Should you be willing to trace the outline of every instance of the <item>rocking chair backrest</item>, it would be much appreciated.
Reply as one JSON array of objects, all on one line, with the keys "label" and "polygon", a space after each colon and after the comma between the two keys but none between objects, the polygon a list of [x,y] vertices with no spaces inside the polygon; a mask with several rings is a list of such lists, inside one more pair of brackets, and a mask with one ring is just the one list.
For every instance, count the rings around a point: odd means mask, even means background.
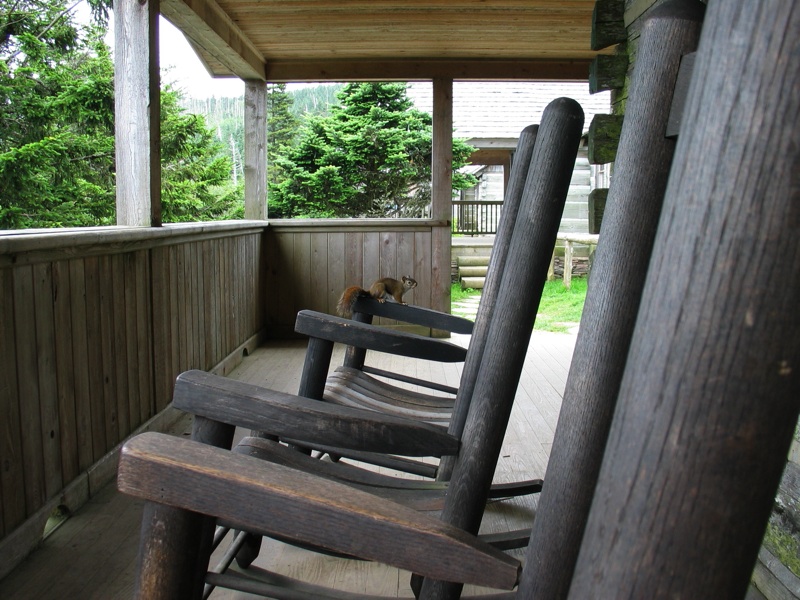
[{"label": "rocking chair backrest", "polygon": [[[475,324],[470,341],[470,347],[475,349],[467,355],[452,418],[448,430],[453,436],[460,437],[467,417],[469,402],[459,400],[472,398],[478,371],[486,344],[490,321],[496,306],[505,266],[528,177],[539,126],[532,125],[525,128],[520,134],[507,190],[504,198],[503,207],[496,237],[493,243],[489,266],[476,315]],[[440,467],[439,478],[449,479],[450,474],[446,459]]]},{"label": "rocking chair backrest", "polygon": [[543,542],[531,544],[529,568],[523,573],[536,597],[562,598],[568,588],[601,463],[651,255],[676,141],[665,136],[681,57],[697,49],[705,6],[698,0],[673,0],[654,10],[643,26],[614,171],[580,326],[546,474],[546,480],[537,509],[532,538]]},{"label": "rocking chair backrest", "polygon": [[[572,99],[561,98],[552,102],[542,116],[521,205],[516,221],[478,371],[462,439],[461,450],[457,456],[442,516],[444,521],[472,533],[477,533],[485,506],[520,377],[538,306],[531,298],[541,297],[582,132],[584,117],[580,105]],[[422,594],[430,593],[429,587],[440,582],[425,581]]]},{"label": "rocking chair backrest", "polygon": [[[469,331],[449,330],[458,333],[471,333],[470,346],[476,349],[467,357],[459,387],[463,400],[455,404],[449,432],[460,437],[468,410],[468,400],[471,396],[490,320],[521,200],[539,125],[530,125],[522,130],[519,137],[505,194],[498,229],[493,244],[486,277],[474,323]],[[405,307],[390,304],[380,304],[370,298],[359,298],[353,308],[353,319],[360,322],[371,323],[374,314],[390,314],[401,320]],[[364,366],[366,349],[348,345],[343,365],[368,371],[374,373]],[[425,324],[431,327],[444,327],[446,323],[431,322]],[[431,318],[437,321],[443,316],[431,312]]]},{"label": "rocking chair backrest", "polygon": [[571,587],[569,597],[744,598],[796,426],[800,404],[800,310],[800,236],[800,146],[797,142],[800,110],[800,11],[797,4],[774,0],[709,2],[653,253],[610,432]]}]

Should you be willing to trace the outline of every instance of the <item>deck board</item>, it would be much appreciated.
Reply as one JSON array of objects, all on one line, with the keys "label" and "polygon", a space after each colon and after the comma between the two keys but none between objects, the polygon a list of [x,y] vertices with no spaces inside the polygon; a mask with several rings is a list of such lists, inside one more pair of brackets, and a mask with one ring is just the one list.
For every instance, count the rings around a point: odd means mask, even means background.
[{"label": "deck board", "polygon": [[[131,598],[142,502],[118,493],[110,484],[44,541],[26,561],[0,583],[0,597],[14,599],[100,598],[104,599]],[[496,474],[497,482],[544,476],[564,385],[575,340],[575,335],[534,332]],[[301,575],[306,580],[354,592],[411,598],[408,573],[376,564],[319,556],[274,542],[266,542],[255,565],[289,575]],[[230,374],[234,378],[288,392],[295,392],[298,388],[305,347],[305,341],[274,341],[257,348]],[[535,509],[535,499],[525,498],[511,501],[493,502],[487,509],[482,531],[497,531],[528,525]],[[461,364],[416,363],[410,359],[376,356],[368,359],[375,367],[400,369],[413,376],[431,375],[450,385],[456,385],[461,373]],[[211,597],[218,599],[246,599],[254,596],[225,590],[216,590]],[[342,363],[343,349],[336,347],[333,365]],[[468,336],[458,336],[451,340],[462,345],[468,343]],[[188,430],[185,422],[175,433],[180,434]]]}]

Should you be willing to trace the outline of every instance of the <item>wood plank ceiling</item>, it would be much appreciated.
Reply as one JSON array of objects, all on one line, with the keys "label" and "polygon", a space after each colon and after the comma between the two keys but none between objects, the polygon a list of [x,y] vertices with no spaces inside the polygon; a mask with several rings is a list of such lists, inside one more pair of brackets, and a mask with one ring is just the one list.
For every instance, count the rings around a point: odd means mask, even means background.
[{"label": "wood plank ceiling", "polygon": [[587,80],[589,63],[597,53],[589,48],[594,0],[161,0],[161,13],[183,31],[213,75],[276,81],[377,80],[414,80],[440,77],[461,80],[480,79]]}]

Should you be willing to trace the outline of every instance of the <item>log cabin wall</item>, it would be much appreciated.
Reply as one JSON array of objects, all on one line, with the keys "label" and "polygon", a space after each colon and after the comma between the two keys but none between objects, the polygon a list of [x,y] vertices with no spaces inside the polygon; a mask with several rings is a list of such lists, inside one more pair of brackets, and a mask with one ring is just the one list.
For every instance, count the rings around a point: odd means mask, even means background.
[{"label": "log cabin wall", "polygon": [[[343,290],[352,285],[368,287],[376,280],[383,277],[399,278],[408,274],[418,281],[418,286],[403,298],[411,304],[444,310],[435,305],[435,298],[450,290],[435,290],[433,272],[437,267],[433,262],[436,240],[435,232],[449,229],[449,222],[411,219],[342,219],[338,220],[271,220],[266,239],[268,262],[266,280],[267,292],[266,319],[268,336],[283,338],[293,336],[296,313],[303,308],[336,314],[336,304]],[[447,268],[449,282],[449,256],[446,264],[440,268]]]},{"label": "log cabin wall", "polygon": [[[104,228],[43,233],[18,232],[0,236],[0,506],[0,546],[24,547],[8,536],[40,537],[48,514],[59,504],[72,511],[115,473],[114,449],[123,440],[169,406],[175,375],[189,368],[212,369],[263,330],[263,223],[229,223],[172,225],[154,229]],[[107,473],[98,479],[97,467],[105,461]]]}]

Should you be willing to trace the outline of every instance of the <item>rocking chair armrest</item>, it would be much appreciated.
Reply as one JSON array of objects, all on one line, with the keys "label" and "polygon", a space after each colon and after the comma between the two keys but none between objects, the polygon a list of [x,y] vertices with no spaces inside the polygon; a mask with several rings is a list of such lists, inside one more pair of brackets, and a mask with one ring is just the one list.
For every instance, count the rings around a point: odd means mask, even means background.
[{"label": "rocking chair armrest", "polygon": [[156,433],[144,433],[128,441],[122,448],[118,476],[118,488],[124,493],[162,504],[215,517],[240,529],[264,535],[272,535],[366,559],[378,561],[437,579],[456,581],[510,590],[516,585],[520,570],[519,562],[472,536],[433,517],[349,486],[297,470],[177,437]]},{"label": "rocking chair armrest", "polygon": [[355,302],[352,309],[354,313],[361,313],[389,318],[408,323],[461,334],[471,334],[474,327],[473,321],[447,313],[417,306],[400,304],[395,302],[379,302],[373,298],[359,297]]},{"label": "rocking chair armrest", "polygon": [[440,362],[464,362],[466,355],[466,348],[438,339],[402,332],[309,310],[302,310],[297,315],[295,331],[310,337],[327,340],[361,348],[420,359],[433,360]]},{"label": "rocking chair armrest", "polygon": [[365,409],[341,406],[276,391],[197,370],[183,372],[176,380],[173,402],[175,408],[225,424],[256,430],[300,443],[305,442],[313,447],[314,443],[347,449],[414,456],[438,456],[455,454],[459,447],[458,439],[448,434],[446,428]]}]

